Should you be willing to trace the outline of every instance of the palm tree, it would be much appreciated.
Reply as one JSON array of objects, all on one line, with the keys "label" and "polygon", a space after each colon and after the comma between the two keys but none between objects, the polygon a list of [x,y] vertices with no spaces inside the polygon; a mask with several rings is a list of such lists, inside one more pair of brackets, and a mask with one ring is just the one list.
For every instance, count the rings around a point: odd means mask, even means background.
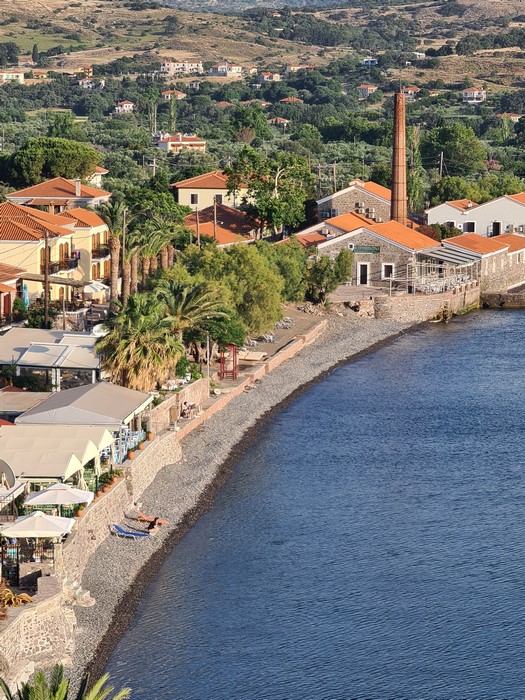
[{"label": "palm tree", "polygon": [[[64,669],[62,665],[58,664],[50,671],[49,683],[44,673],[40,672],[36,673],[32,684],[25,683],[13,694],[4,680],[0,677],[0,688],[3,692],[6,700],[69,700],[70,681],[64,677]],[[88,691],[89,676],[85,675],[82,680],[78,691],[75,696],[75,700],[109,700],[109,695],[115,691],[113,687],[106,685],[110,674],[105,674]],[[113,695],[112,700],[124,700],[130,697],[131,689],[125,688]]]},{"label": "palm tree", "polygon": [[198,328],[203,326],[211,320],[216,320],[229,317],[224,310],[224,305],[218,290],[205,282],[194,285],[185,284],[171,279],[161,279],[155,286],[154,295],[164,306],[167,316],[166,320],[169,321],[180,339],[185,330]]},{"label": "palm tree", "polygon": [[126,207],[123,201],[118,199],[102,204],[98,208],[98,213],[108,227],[110,236],[109,241],[111,260],[110,285],[110,297],[112,301],[118,300],[118,285],[120,262],[121,239],[126,217]]},{"label": "palm tree", "polygon": [[123,255],[122,266],[122,302],[125,304],[130,293],[136,293],[138,284],[138,257],[140,248],[143,240],[141,231],[137,228],[132,228],[126,239],[126,248]]},{"label": "palm tree", "polygon": [[146,391],[154,388],[157,383],[162,384],[170,373],[174,371],[179,359],[185,352],[179,337],[174,333],[171,319],[165,317],[165,304],[150,293],[130,294],[125,305],[121,304],[119,312],[109,318],[106,325],[110,332],[96,343],[96,349],[101,358],[102,365],[109,374],[112,381],[132,389]]},{"label": "palm tree", "polygon": [[170,241],[170,233],[158,228],[152,228],[148,227],[143,230],[144,242],[140,249],[140,256],[142,260],[142,281],[143,289],[146,285],[147,279],[149,274],[154,274],[157,270],[157,258],[160,252]]}]

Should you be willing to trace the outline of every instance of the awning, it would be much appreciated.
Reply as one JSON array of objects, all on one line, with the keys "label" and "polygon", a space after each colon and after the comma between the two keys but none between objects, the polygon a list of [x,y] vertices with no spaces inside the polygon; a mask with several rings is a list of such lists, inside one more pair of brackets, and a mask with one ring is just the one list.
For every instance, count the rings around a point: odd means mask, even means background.
[{"label": "awning", "polygon": [[46,514],[41,511],[36,511],[28,515],[20,517],[11,525],[2,528],[1,534],[5,537],[10,538],[43,538],[47,539],[60,537],[70,532],[75,522],[74,518],[65,518]]},{"label": "awning", "polygon": [[[85,282],[64,277],[59,277],[51,274],[48,278],[49,284],[62,285],[74,287],[79,289],[84,287]],[[20,275],[20,279],[30,281],[44,282],[44,275],[35,273],[27,273],[25,272]]]},{"label": "awning", "polygon": [[418,254],[421,257],[429,258],[437,261],[460,266],[465,265],[472,264],[478,260],[480,256],[466,251],[453,250],[442,247],[437,247]]},{"label": "awning", "polygon": [[0,292],[3,293],[17,294],[17,292],[16,288],[2,283],[0,283]]},{"label": "awning", "polygon": [[95,280],[90,282],[89,284],[85,285],[83,289],[84,293],[89,294],[99,293],[109,291],[110,287],[100,282]]}]

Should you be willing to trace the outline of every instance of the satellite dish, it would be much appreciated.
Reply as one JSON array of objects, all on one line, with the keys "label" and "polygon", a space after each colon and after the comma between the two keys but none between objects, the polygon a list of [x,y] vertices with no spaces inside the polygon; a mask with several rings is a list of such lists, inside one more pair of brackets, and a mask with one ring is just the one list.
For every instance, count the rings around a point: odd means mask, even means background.
[{"label": "satellite dish", "polygon": [[92,330],[92,334],[96,337],[103,337],[109,333],[109,331],[106,327],[105,324],[98,324],[94,326]]}]

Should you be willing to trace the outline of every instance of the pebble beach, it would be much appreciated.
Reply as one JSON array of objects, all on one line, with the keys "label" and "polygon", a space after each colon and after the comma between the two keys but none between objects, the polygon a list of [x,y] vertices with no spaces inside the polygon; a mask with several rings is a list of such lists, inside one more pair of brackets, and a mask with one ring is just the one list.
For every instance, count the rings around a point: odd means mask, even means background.
[{"label": "pebble beach", "polygon": [[73,666],[77,679],[87,668],[96,676],[103,673],[109,655],[130,622],[149,583],[155,575],[167,555],[201,515],[212,507],[215,494],[227,480],[238,457],[255,440],[264,422],[265,414],[289,401],[339,364],[357,358],[415,326],[387,320],[361,319],[354,317],[329,316],[328,326],[316,341],[257,382],[252,389],[233,399],[226,407],[189,435],[182,441],[183,459],[162,469],[141,498],[143,511],[169,520],[171,524],[162,527],[157,535],[139,542],[110,537],[104,540],[90,559],[81,584],[97,602],[93,607],[76,607],[77,626],[76,645]]}]

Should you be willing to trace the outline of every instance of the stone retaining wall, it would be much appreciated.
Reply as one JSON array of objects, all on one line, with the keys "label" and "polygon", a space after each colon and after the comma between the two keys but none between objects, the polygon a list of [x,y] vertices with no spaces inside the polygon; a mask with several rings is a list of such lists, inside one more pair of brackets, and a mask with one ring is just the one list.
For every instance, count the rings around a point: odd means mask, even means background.
[{"label": "stone retaining wall", "polygon": [[76,621],[73,611],[64,605],[60,581],[54,577],[46,577],[38,579],[38,593],[34,596],[32,604],[10,609],[8,620],[0,622],[0,674],[12,688],[25,681],[40,667],[48,668],[57,663],[70,663],[70,658],[74,650],[74,628]]},{"label": "stone retaining wall", "polygon": [[187,402],[200,406],[209,398],[208,378],[201,378],[182,388],[160,404],[152,409],[151,414],[151,428],[155,434],[161,433],[169,428],[173,424],[172,417],[173,413],[179,417],[182,405]]},{"label": "stone retaining wall", "polygon": [[486,292],[481,295],[481,302],[484,308],[498,308],[521,309],[525,308],[525,293],[518,293],[498,292],[486,293]]},{"label": "stone retaining wall", "polygon": [[165,465],[179,461],[181,457],[181,448],[175,433],[167,433],[154,439],[144,450],[135,452],[135,459],[125,461],[123,467],[125,476],[112,486],[110,490],[94,500],[92,504],[84,511],[84,515],[77,523],[76,530],[67,540],[57,558],[57,573],[68,579],[80,581],[89,558],[100,544],[110,533],[109,526],[113,523],[121,523],[124,514],[131,509],[134,502],[140,499],[141,495]]},{"label": "stone retaining wall", "polygon": [[471,283],[442,294],[427,295],[383,296],[374,297],[374,314],[377,319],[390,319],[402,322],[421,322],[437,318],[445,314],[453,314],[480,304],[480,289],[478,283]]}]

